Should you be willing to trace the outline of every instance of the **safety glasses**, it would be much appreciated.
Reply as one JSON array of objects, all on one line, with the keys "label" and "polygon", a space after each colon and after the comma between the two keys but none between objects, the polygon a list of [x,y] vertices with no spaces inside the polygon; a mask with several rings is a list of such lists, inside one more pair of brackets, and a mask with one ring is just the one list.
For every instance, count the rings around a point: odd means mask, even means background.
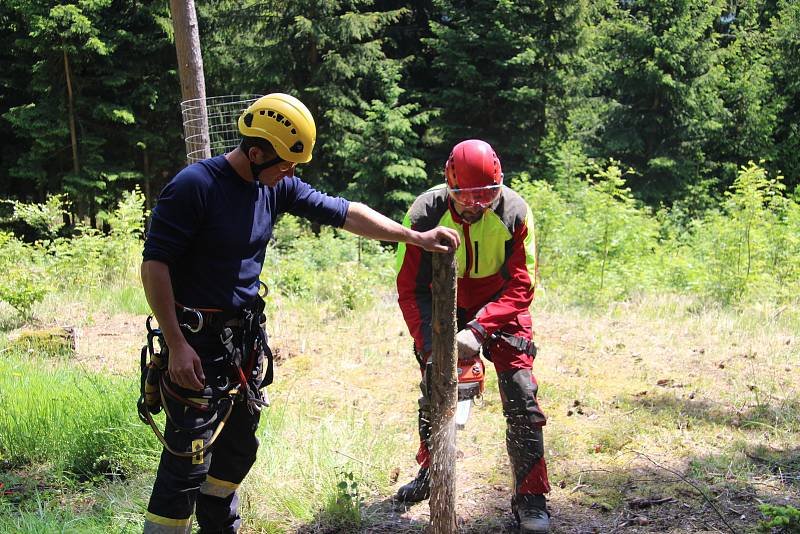
[{"label": "safety glasses", "polygon": [[263,164],[264,169],[277,165],[277,169],[281,172],[287,172],[291,170],[296,164],[295,162],[286,161],[279,157],[277,157]]},{"label": "safety glasses", "polygon": [[502,185],[493,185],[489,186],[472,188],[454,188],[448,187],[448,193],[454,201],[466,207],[488,207],[500,196]]}]

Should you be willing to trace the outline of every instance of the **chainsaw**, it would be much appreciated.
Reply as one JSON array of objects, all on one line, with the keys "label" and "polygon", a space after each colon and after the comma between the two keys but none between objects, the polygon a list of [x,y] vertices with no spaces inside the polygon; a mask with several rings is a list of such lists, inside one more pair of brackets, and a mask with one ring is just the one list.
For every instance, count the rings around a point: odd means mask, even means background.
[{"label": "chainsaw", "polygon": [[472,404],[479,405],[482,400],[484,385],[485,367],[481,358],[477,354],[472,357],[458,360],[457,364],[458,384],[458,398],[455,416],[456,427],[460,430],[464,428],[470,412]]}]

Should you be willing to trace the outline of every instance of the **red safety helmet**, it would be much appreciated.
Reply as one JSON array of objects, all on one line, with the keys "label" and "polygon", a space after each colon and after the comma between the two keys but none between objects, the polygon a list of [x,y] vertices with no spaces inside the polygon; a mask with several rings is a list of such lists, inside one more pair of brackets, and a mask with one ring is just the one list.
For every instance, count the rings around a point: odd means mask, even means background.
[{"label": "red safety helmet", "polygon": [[501,192],[503,177],[500,161],[492,147],[486,141],[472,139],[458,143],[452,150],[445,167],[445,175],[450,197],[455,201],[467,207],[486,207],[493,203],[499,196]]}]

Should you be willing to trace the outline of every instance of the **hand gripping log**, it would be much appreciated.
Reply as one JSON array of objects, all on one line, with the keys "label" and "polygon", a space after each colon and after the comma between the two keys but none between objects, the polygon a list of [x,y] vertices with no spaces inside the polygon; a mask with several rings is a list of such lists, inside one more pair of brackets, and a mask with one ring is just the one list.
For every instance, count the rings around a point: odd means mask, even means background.
[{"label": "hand gripping log", "polygon": [[454,253],[433,254],[432,263],[433,272],[432,283],[432,329],[433,333],[431,394],[432,412],[432,432],[431,495],[430,499],[431,527],[432,534],[449,534],[457,532],[455,508],[455,461],[456,457],[455,438],[456,434],[455,417],[457,402],[457,360],[455,343],[456,323],[456,269]]}]

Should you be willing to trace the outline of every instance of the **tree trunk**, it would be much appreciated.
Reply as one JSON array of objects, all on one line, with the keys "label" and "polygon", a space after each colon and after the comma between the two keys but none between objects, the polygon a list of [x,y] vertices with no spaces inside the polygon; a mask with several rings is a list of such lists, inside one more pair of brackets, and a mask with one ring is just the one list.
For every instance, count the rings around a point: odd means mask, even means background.
[{"label": "tree trunk", "polygon": [[210,144],[207,111],[205,103],[206,95],[198,24],[194,0],[170,0],[170,7],[174,31],[182,98],[184,102],[191,100],[197,102],[192,107],[189,118],[182,106],[187,157],[188,163],[210,157]]},{"label": "tree trunk", "polygon": [[[67,93],[68,123],[69,127],[72,153],[72,162],[73,172],[76,178],[80,175],[80,171],[79,154],[77,138],[75,113],[74,104],[74,95],[72,85],[71,73],[67,51],[63,48],[63,59]],[[94,196],[87,194],[79,194],[77,197],[77,210],[78,216],[82,216],[92,210]]]},{"label": "tree trunk", "polygon": [[432,325],[433,330],[431,396],[432,407],[431,494],[430,502],[431,520],[431,533],[436,534],[451,534],[457,532],[455,508],[455,462],[456,456],[455,439],[456,433],[454,417],[457,403],[457,360],[455,342],[456,320],[456,271],[454,253],[433,254],[433,268],[432,291],[433,296]]},{"label": "tree trunk", "polygon": [[68,56],[65,48],[63,52],[64,67],[66,80],[67,94],[68,119],[70,132],[72,152],[73,162],[73,171],[76,176],[79,174],[80,170],[78,155],[78,150],[74,108],[74,101]]},{"label": "tree trunk", "polygon": [[152,177],[150,173],[149,155],[146,147],[143,151],[143,191],[145,199],[145,209],[150,210],[152,206],[152,200],[151,183]]}]

